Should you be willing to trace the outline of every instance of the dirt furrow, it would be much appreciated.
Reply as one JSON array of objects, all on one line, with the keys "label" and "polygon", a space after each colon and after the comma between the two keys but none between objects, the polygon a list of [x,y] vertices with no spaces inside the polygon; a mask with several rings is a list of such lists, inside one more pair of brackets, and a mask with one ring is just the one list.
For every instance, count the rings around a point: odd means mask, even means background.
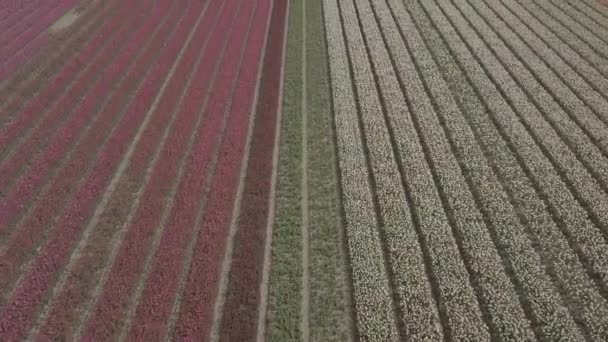
[{"label": "dirt furrow", "polygon": [[[310,210],[309,206],[310,200],[310,193],[308,188],[309,178],[309,140],[308,135],[309,125],[307,93],[308,88],[307,83],[307,72],[308,64],[306,46],[307,41],[306,26],[306,22],[308,19],[306,15],[306,5],[303,1],[302,7],[303,15],[302,22],[303,39],[301,52],[303,61],[302,82],[302,126],[301,130],[302,140],[302,161],[301,165],[302,173],[301,183],[302,189],[302,196],[301,203],[302,207],[301,220],[301,232],[302,238],[301,242],[302,260],[302,284],[301,291],[302,295],[301,302],[301,316],[300,325],[302,332],[301,337],[303,341],[310,341],[310,304],[311,300],[310,295],[310,276],[311,270],[310,259]],[[280,139],[276,139],[275,153],[279,154]],[[283,51],[283,76],[284,74],[286,53],[287,52]],[[284,86],[284,75],[281,84],[281,98],[282,100]],[[267,242],[267,248],[270,248],[271,244]],[[281,114],[280,125],[283,119]],[[280,132],[277,136],[281,137]],[[268,269],[266,273],[271,272]],[[288,36],[283,39],[287,40]],[[278,164],[278,156],[276,161]]]}]

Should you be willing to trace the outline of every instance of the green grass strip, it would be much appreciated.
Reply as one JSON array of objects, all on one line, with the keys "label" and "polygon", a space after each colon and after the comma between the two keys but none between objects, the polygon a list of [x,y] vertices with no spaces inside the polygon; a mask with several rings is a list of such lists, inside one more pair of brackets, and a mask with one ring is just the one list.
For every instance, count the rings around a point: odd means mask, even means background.
[{"label": "green grass strip", "polygon": [[[276,211],[273,232],[267,323],[267,339],[273,341],[301,341],[305,336],[317,341],[344,341],[350,338],[347,287],[348,279],[346,274],[340,239],[339,217],[333,140],[331,126],[331,101],[329,85],[321,0],[309,0],[305,2],[292,1],[289,10],[289,22],[285,66],[276,205]],[[309,284],[304,284],[302,229],[303,219],[303,151],[304,147],[303,114],[307,115],[306,133],[308,206],[309,258]],[[308,316],[309,335],[303,332],[302,298],[304,288],[308,288],[310,297]],[[303,95],[307,102],[303,103]]]},{"label": "green grass strip", "polygon": [[273,230],[267,323],[268,341],[298,341],[300,337],[302,272],[302,200],[302,86],[302,41],[303,35],[301,6],[297,6],[297,2],[291,2],[289,10],[289,22],[284,73],[284,83],[277,183],[275,220]]},{"label": "green grass strip", "polygon": [[308,144],[308,169],[310,250],[310,298],[310,319],[311,341],[343,341],[351,339],[349,304],[350,296],[347,292],[349,280],[344,263],[346,257],[343,253],[339,223],[335,153],[334,140],[332,132],[332,115],[328,63],[322,7],[322,0],[307,0],[306,5],[306,46],[307,74]]}]

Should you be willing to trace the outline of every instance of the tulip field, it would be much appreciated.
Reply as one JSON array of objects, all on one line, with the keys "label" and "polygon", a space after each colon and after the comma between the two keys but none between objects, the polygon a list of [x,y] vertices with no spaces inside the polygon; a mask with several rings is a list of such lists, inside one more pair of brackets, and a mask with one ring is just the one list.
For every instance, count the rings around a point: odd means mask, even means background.
[{"label": "tulip field", "polygon": [[0,0],[0,341],[608,341],[608,0]]}]

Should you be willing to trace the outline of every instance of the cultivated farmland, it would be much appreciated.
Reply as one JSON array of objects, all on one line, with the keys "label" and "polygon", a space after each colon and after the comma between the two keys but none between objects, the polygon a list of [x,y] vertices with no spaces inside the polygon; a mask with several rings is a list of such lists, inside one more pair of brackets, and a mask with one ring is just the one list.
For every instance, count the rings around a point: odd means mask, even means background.
[{"label": "cultivated farmland", "polygon": [[601,0],[63,0],[0,0],[0,341],[252,341],[608,341],[608,3]]}]

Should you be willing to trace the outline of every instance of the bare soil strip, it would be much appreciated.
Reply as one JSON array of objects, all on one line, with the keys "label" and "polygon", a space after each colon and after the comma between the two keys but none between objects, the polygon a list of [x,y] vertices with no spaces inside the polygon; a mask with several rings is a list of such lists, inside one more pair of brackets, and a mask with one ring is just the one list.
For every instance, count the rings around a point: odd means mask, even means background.
[{"label": "bare soil strip", "polygon": [[47,29],[51,31],[51,32],[55,32],[64,30],[71,26],[78,18],[81,14],[74,9],[71,9],[62,16],[54,23]]}]

